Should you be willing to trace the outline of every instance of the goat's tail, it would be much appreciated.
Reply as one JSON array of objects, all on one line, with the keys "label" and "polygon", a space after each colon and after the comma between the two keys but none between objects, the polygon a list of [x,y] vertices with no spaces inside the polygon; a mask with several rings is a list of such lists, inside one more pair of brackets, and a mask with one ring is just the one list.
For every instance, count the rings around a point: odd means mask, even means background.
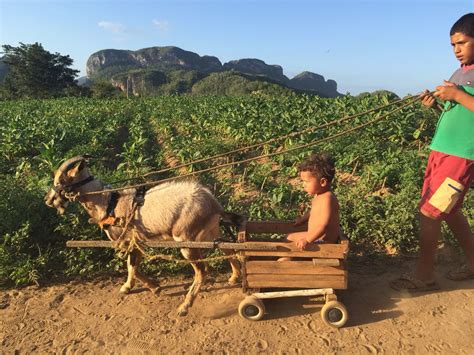
[{"label": "goat's tail", "polygon": [[226,233],[231,239],[234,242],[238,241],[231,228],[231,226],[233,226],[238,227],[246,222],[247,218],[245,216],[238,214],[230,212],[225,212],[225,211],[221,213],[221,225],[224,229]]},{"label": "goat's tail", "polygon": [[228,223],[234,225],[234,226],[238,226],[244,223],[247,219],[244,215],[237,214],[237,213],[223,211],[221,215],[222,220],[224,223]]}]

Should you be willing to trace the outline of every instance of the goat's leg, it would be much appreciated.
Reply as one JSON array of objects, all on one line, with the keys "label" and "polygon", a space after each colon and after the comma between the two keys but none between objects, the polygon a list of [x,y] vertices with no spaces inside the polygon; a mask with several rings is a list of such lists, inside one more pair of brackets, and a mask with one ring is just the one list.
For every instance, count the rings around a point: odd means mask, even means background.
[{"label": "goat's leg", "polygon": [[[189,307],[192,306],[195,299],[200,290],[205,278],[205,267],[204,263],[200,262],[195,263],[191,263],[194,270],[195,274],[193,282],[189,289],[184,301],[179,307],[177,312],[179,316],[183,316],[187,315]],[[186,259],[188,260],[199,259],[200,251],[196,249],[181,249],[181,252]]]},{"label": "goat's leg", "polygon": [[[231,266],[232,271],[232,275],[231,276],[228,280],[228,282],[231,286],[237,284],[239,279],[241,275],[240,265],[239,261],[235,258],[230,258],[232,259],[228,259]],[[223,250],[224,254],[228,256],[234,254],[235,252],[231,250]]]},{"label": "goat's leg", "polygon": [[140,262],[141,256],[139,252],[135,250],[130,253],[127,258],[127,269],[128,271],[127,280],[123,285],[120,290],[120,293],[127,294],[128,294],[135,284],[135,278],[136,276],[138,263]]},{"label": "goat's leg", "polygon": [[138,271],[138,268],[143,256],[140,251],[134,249],[128,256],[127,261],[128,275],[127,280],[120,290],[121,293],[128,294],[135,284],[135,280],[139,281],[148,289],[155,294],[159,294],[159,283],[145,276]]}]

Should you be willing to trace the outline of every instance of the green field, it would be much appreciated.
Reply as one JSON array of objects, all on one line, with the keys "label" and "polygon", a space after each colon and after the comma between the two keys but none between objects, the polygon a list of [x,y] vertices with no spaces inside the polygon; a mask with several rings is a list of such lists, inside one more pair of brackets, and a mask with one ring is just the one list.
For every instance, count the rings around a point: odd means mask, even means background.
[{"label": "green field", "polygon": [[[113,100],[73,98],[0,102],[0,236],[0,282],[22,284],[64,276],[93,275],[122,269],[122,262],[111,250],[95,249],[65,249],[65,241],[69,239],[101,239],[105,237],[97,226],[88,224],[86,215],[76,203],[62,216],[44,205],[43,198],[51,183],[51,173],[66,158],[85,153],[92,154],[91,169],[96,177],[111,183],[169,166],[202,158],[298,131],[389,103],[389,96],[382,94],[332,99],[297,95],[281,96],[251,95],[242,97],[170,96]],[[338,173],[335,190],[342,208],[342,225],[352,242],[354,253],[384,252],[387,247],[401,251],[414,251],[417,245],[417,207],[428,150],[428,144],[437,120],[435,113],[415,104],[376,124],[351,134],[306,149],[200,175],[199,180],[210,187],[226,209],[247,215],[251,219],[293,219],[307,199],[299,188],[296,165],[314,150],[329,152],[336,158]],[[376,113],[350,120],[343,126],[334,126],[215,161],[215,165],[316,141],[374,118]],[[205,168],[211,165],[204,163],[153,177],[158,179]],[[164,271],[181,270],[181,266],[159,262],[145,267]],[[471,222],[474,214],[471,193],[465,203]],[[139,178],[130,182],[144,182]]]}]

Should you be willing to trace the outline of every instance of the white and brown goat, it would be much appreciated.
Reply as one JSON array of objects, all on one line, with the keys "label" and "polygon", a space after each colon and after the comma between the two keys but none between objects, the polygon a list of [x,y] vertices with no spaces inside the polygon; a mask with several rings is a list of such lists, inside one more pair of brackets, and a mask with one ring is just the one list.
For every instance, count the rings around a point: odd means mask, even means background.
[{"label": "white and brown goat", "polygon": [[[220,222],[221,218],[234,223],[238,222],[240,216],[225,212],[222,207],[210,191],[198,183],[193,181],[166,183],[152,188],[146,192],[143,205],[137,207],[130,223],[135,229],[141,240],[165,239],[173,239],[177,241],[211,241],[221,237]],[[102,194],[84,195],[89,192],[100,191],[106,189],[106,185],[101,181],[92,177],[87,166],[87,159],[82,156],[77,156],[64,162],[54,174],[53,186],[45,197],[46,204],[57,209],[59,213],[63,214],[73,194],[90,215],[92,220],[98,223],[105,220],[109,215],[108,207],[112,196],[112,192],[106,192]],[[136,278],[146,287],[155,292],[159,289],[158,284],[139,273],[138,268],[142,255],[138,250],[134,250],[128,256],[127,262],[128,274],[127,280],[119,292],[127,293],[133,288]],[[178,315],[186,315],[200,289],[205,277],[205,265],[201,262],[190,262],[196,274],[183,303],[178,308]],[[114,210],[114,216],[125,218],[129,216],[136,190],[130,189],[121,191]],[[117,240],[124,230],[122,226],[110,225],[105,231],[110,239]],[[189,261],[201,259],[201,253],[199,249],[188,249],[184,248],[180,252]],[[236,283],[240,273],[238,260],[230,259],[232,274],[228,283]],[[127,230],[124,235],[125,239],[131,238],[131,230]]]}]

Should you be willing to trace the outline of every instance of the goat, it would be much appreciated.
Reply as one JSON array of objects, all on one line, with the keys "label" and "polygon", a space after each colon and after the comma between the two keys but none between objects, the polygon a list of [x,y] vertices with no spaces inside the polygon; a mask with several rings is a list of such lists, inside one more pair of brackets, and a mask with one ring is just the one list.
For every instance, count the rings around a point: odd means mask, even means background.
[{"label": "goat", "polygon": [[[177,241],[211,241],[221,237],[220,224],[220,219],[237,225],[243,217],[239,215],[226,212],[209,190],[194,181],[165,183],[154,187],[146,192],[143,205],[138,206],[131,217],[131,222],[139,238],[143,240],[164,239],[173,239]],[[87,156],[77,156],[64,162],[54,174],[53,186],[45,196],[45,202],[48,206],[56,208],[60,214],[64,213],[69,201],[73,200],[71,193],[76,194],[77,199],[91,217],[95,223],[106,220],[110,215],[110,202],[113,197],[111,192],[106,192],[102,194],[84,195],[89,192],[103,191],[107,187],[103,182],[92,177],[87,166]],[[203,262],[191,262],[201,258],[201,253],[199,249],[182,248],[181,252],[185,259],[189,260],[195,272],[194,280],[183,302],[178,309],[178,315],[186,315],[200,289],[205,277],[206,268]],[[160,289],[157,282],[151,280],[139,273],[138,266],[143,256],[140,251],[135,249],[128,255],[127,262],[128,276],[126,281],[119,291],[127,295],[134,286],[136,278],[146,287],[155,293]],[[131,211],[136,189],[128,189],[121,191],[114,210],[115,216],[128,217]],[[124,230],[123,226],[113,224],[105,228],[105,232],[111,240],[117,240],[124,231],[124,239],[131,239],[132,233],[131,229]],[[238,260],[230,259],[232,274],[228,281],[232,284],[236,283],[240,275],[240,270]]]}]

